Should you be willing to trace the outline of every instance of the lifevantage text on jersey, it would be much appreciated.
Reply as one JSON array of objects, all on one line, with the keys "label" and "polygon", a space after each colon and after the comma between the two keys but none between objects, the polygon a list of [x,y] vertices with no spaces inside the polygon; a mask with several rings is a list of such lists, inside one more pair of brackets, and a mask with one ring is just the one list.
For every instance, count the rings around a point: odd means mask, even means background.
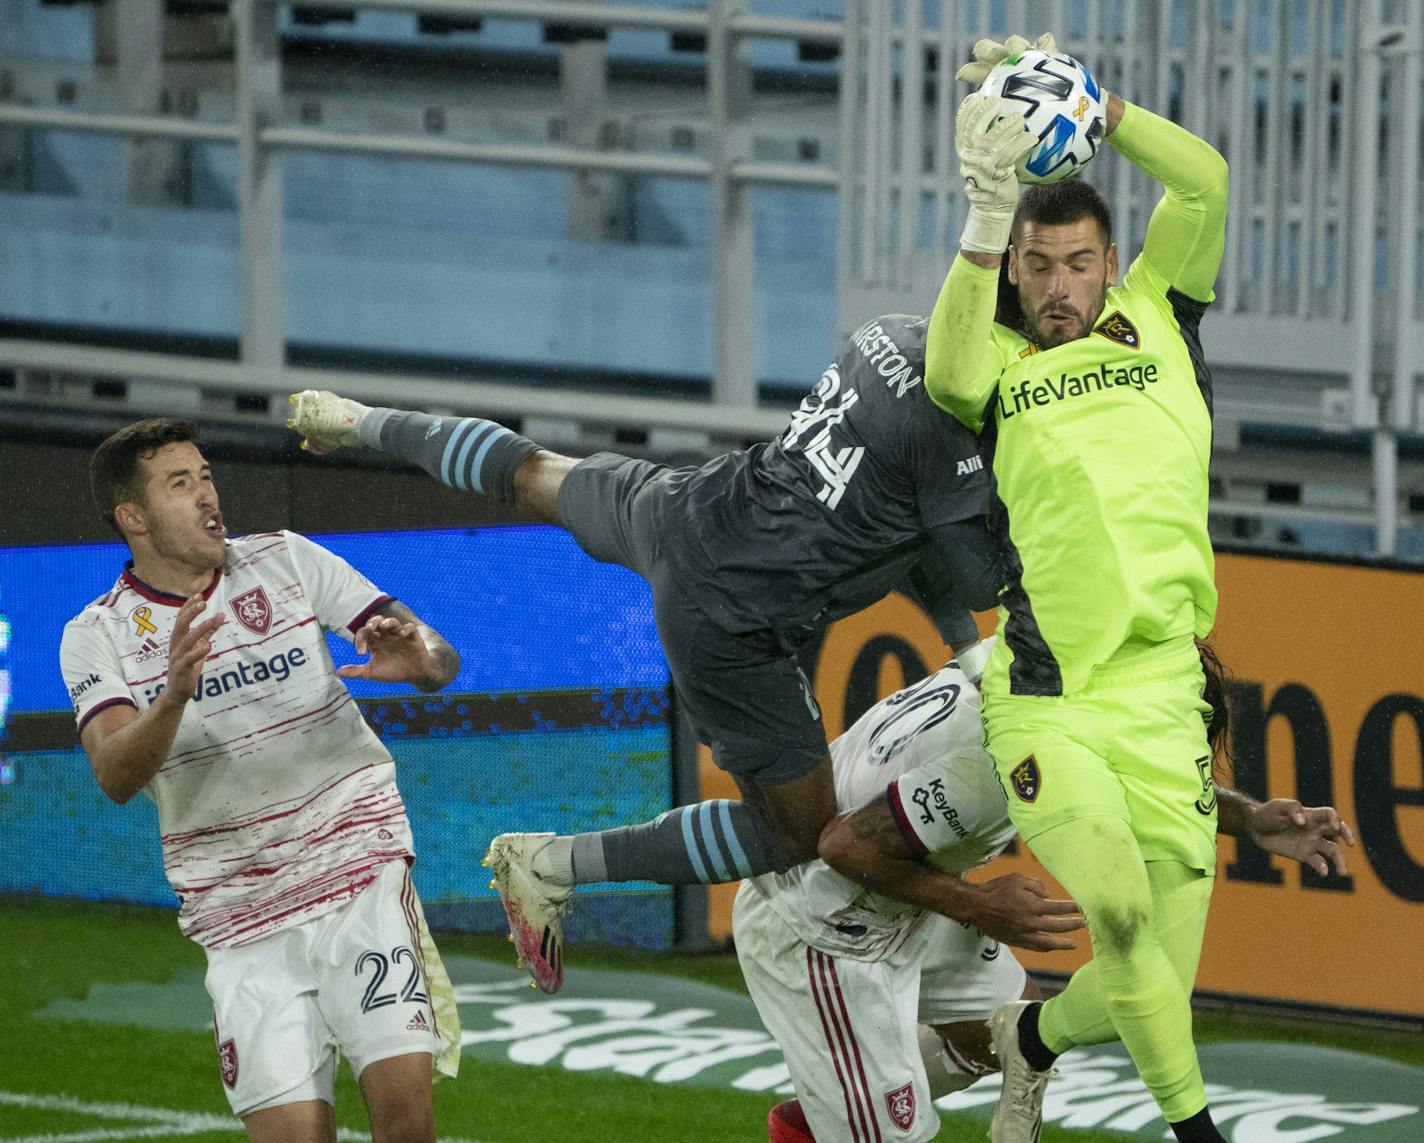
[{"label": "lifevantage text on jersey", "polygon": [[1006,419],[1055,402],[1129,387],[1140,392],[1159,380],[1156,363],[1118,367],[1105,362],[1076,376],[1061,373],[1057,379],[1047,377],[1040,380],[1024,379],[1006,391],[1001,388],[997,397],[999,418]]},{"label": "lifevantage text on jersey", "polygon": [[[255,663],[241,662],[221,672],[205,671],[190,701],[200,702],[206,697],[215,697],[232,690],[274,679],[284,683],[293,669],[305,665],[307,661],[305,649],[294,647],[284,652],[279,651],[267,660],[258,659]],[[145,699],[151,704],[166,687],[166,683],[160,683],[157,687],[143,691]]]}]

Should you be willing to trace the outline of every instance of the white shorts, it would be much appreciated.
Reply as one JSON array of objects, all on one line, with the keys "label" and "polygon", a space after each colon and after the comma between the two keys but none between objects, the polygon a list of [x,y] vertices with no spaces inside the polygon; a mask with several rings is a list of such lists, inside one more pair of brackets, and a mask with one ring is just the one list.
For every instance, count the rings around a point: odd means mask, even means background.
[{"label": "white shorts", "polygon": [[919,1023],[931,1025],[986,1021],[1000,1005],[1020,998],[1027,983],[1027,974],[1008,946],[985,936],[975,929],[938,914],[928,914],[916,939],[923,941],[919,997]]},{"label": "white shorts", "polygon": [[[425,953],[433,953],[433,946],[422,940],[423,924],[405,861],[386,865],[373,882],[352,902],[300,925],[237,948],[207,949],[208,967],[205,983],[213,1003],[220,1073],[232,1111],[239,1117],[270,1107],[317,1098],[332,1103],[337,1053],[346,1054],[357,1077],[370,1063],[410,1053],[438,1054],[443,1048],[426,981]],[[443,979],[443,968],[431,967],[431,979]]]},{"label": "white shorts", "polygon": [[744,886],[734,901],[733,931],[743,975],[765,1026],[780,1044],[796,1092],[816,1139],[865,1143],[877,1140],[929,1141],[939,1130],[939,1118],[932,1104],[918,1042],[916,1025],[988,1018],[999,1005],[1022,994],[1026,974],[1009,951],[975,931],[937,915],[927,916],[915,936],[894,954],[875,962],[828,954],[800,940],[758,893]]}]

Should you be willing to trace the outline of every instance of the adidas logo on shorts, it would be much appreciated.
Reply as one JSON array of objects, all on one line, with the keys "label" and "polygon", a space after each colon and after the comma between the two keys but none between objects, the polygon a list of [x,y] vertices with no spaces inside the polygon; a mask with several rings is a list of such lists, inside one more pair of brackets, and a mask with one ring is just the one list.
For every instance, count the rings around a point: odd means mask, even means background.
[{"label": "adidas logo on shorts", "polygon": [[422,1011],[417,1011],[406,1027],[406,1031],[433,1031],[431,1024],[427,1021]]}]

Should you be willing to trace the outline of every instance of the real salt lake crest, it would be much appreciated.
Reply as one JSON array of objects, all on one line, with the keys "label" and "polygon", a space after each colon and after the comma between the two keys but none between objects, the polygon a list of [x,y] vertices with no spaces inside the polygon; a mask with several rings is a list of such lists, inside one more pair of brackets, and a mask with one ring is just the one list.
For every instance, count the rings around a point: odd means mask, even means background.
[{"label": "real salt lake crest", "polygon": [[[526,975],[510,967],[453,955],[447,959],[461,1014],[465,1064],[494,1060],[588,1072],[607,1070],[655,1081],[769,1092],[790,1090],[787,1072],[776,1044],[764,1030],[748,997],[676,977],[594,969],[570,969],[564,991],[550,998],[529,988]],[[1291,1043],[1244,1042],[1202,1045],[1200,1055],[1215,1118],[1231,1143],[1301,1143],[1336,1138],[1354,1143],[1415,1143],[1424,1138],[1424,1070],[1362,1054]],[[1064,1127],[1106,1130],[1140,1138],[1164,1139],[1169,1133],[1120,1045],[1075,1050],[1061,1059],[1045,1105],[1045,1121]],[[132,1025],[209,1029],[210,1011],[199,972],[189,970],[167,984],[95,984],[84,1000],[53,1000],[42,1016]],[[988,1117],[999,1085],[991,1078],[938,1102],[941,1108]]]}]

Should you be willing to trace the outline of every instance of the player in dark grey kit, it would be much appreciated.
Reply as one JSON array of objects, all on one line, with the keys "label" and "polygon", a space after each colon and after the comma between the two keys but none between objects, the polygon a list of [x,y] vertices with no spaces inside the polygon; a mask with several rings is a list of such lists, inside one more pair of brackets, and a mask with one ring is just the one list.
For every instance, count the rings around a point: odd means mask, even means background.
[{"label": "player in dark grey kit", "polygon": [[778,440],[719,457],[699,467],[674,469],[605,452],[580,461],[550,452],[492,422],[377,409],[315,390],[294,395],[291,425],[317,453],[340,445],[367,444],[418,464],[444,483],[511,503],[523,514],[568,528],[589,555],[634,569],[651,584],[657,622],[679,702],[720,767],[735,776],[744,798],[678,808],[648,824],[562,838],[547,834],[502,835],[489,853],[523,961],[545,991],[555,991],[562,979],[560,918],[572,884],[601,881],[721,882],[784,869],[815,857],[817,840],[836,810],[830,758],[820,713],[793,655],[815,632],[907,583],[914,587],[951,647],[978,639],[969,611],[994,606],[1001,577],[987,533],[988,483],[973,435],[931,405],[922,383],[926,321],[897,315],[872,321],[852,335]]}]

